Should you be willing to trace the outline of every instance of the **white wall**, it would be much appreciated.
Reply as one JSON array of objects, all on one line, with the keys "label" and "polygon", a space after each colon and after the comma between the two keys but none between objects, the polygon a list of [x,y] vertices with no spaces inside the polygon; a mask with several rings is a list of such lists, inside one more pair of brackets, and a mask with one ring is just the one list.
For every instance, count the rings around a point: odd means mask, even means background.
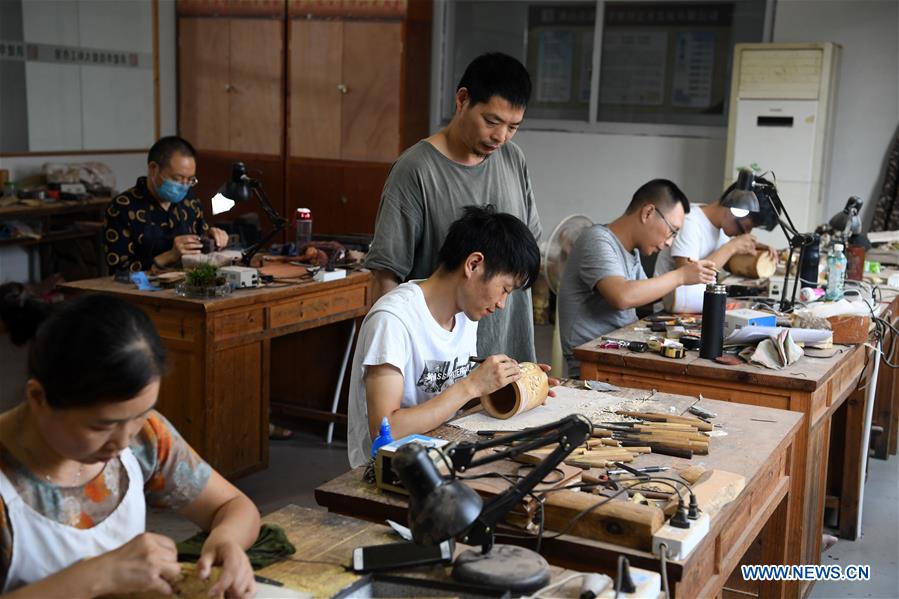
[{"label": "white wall", "polygon": [[[136,153],[108,154],[31,155],[15,157],[0,157],[0,169],[9,169],[11,181],[15,181],[40,172],[43,164],[49,162],[81,162],[96,161],[105,163],[111,168],[116,178],[116,186],[120,191],[133,185],[137,177],[146,173],[146,151]],[[159,0],[160,99],[160,131],[162,136],[176,134],[176,75],[175,0]],[[8,280],[25,280],[28,270],[27,255],[20,247],[0,248],[0,282]]]},{"label": "white wall", "polygon": [[523,130],[514,139],[525,153],[546,240],[554,227],[566,216],[577,213],[584,213],[596,222],[607,223],[621,214],[637,188],[652,178],[667,178],[673,181],[695,202],[712,200],[721,193],[724,165],[725,139],[578,133]]},{"label": "white wall", "polygon": [[[0,168],[10,170],[10,178],[14,181],[39,172],[45,162],[77,162],[98,161],[107,163],[115,174],[118,188],[123,189],[133,185],[135,178],[146,171],[146,151],[134,153],[120,154],[99,153],[95,154],[45,155],[35,154],[17,157],[0,157]],[[176,77],[175,4],[174,0],[159,0],[160,96],[160,135],[169,135],[176,133]],[[151,23],[147,23],[147,28],[151,28]]]},{"label": "white wall", "polygon": [[828,218],[843,208],[850,195],[859,195],[865,202],[865,213],[869,220],[880,189],[885,157],[899,121],[899,0],[777,0],[773,42],[834,42],[842,46],[842,55],[832,145],[831,169],[827,194],[824,199],[824,218]]}]

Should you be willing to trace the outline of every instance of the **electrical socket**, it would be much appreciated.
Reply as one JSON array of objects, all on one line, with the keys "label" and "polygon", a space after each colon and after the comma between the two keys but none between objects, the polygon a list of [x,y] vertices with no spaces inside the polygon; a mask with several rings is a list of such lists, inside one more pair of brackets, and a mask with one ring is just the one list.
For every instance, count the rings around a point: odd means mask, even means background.
[{"label": "electrical socket", "polygon": [[708,515],[700,512],[699,518],[690,522],[690,528],[685,529],[676,527],[666,524],[653,535],[652,544],[652,550],[654,554],[658,555],[661,543],[667,544],[667,558],[674,560],[684,560],[710,531],[710,519]]},{"label": "electrical socket", "polygon": [[[660,573],[639,568],[631,567],[630,570],[631,576],[636,588],[633,593],[620,593],[617,595],[619,599],[626,598],[636,598],[658,597],[661,592],[661,578]],[[613,582],[598,596],[601,599],[611,599],[615,597],[615,586]]]}]

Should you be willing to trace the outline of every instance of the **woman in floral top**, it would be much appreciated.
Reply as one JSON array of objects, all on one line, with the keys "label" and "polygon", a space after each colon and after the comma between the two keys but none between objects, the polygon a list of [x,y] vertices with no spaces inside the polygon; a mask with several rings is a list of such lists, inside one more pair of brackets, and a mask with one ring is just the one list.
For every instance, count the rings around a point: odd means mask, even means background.
[{"label": "woman in floral top", "polygon": [[253,573],[245,553],[259,532],[259,513],[250,500],[201,460],[165,418],[155,411],[166,350],[147,315],[122,299],[95,294],[73,300],[56,311],[37,331],[29,353],[29,376],[24,403],[0,415],[0,591],[10,597],[83,597],[154,590],[168,595],[180,573],[175,545],[170,538],[144,531],[146,503],[175,510],[210,532],[197,567],[200,578],[207,578],[214,564],[223,571],[211,594],[225,592],[230,596],[247,597],[256,593]]}]

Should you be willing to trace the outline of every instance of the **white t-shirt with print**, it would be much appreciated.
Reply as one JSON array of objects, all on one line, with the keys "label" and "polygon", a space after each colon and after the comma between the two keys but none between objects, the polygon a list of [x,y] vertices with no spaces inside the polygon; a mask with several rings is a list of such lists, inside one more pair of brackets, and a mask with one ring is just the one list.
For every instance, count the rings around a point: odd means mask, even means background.
[{"label": "white t-shirt with print", "polygon": [[445,330],[433,317],[427,305],[418,281],[410,281],[396,287],[377,301],[363,321],[353,360],[349,393],[348,418],[348,455],[351,468],[363,465],[370,457],[371,444],[365,388],[365,375],[367,367],[388,364],[399,368],[405,378],[401,408],[413,407],[427,401],[467,375],[475,364],[469,362],[469,357],[477,355],[477,322],[470,320],[461,312],[455,316],[455,324],[452,331]]},{"label": "white t-shirt with print", "polygon": [[[659,276],[677,268],[675,261],[677,257],[698,260],[704,259],[728,242],[730,238],[720,229],[711,222],[702,209],[704,205],[700,204],[691,204],[691,210],[685,217],[683,225],[671,246],[662,250],[659,254],[655,265],[654,276]],[[701,298],[705,288],[703,284],[681,286],[675,291],[676,295],[673,304],[677,306],[683,306],[691,302],[685,298],[692,297],[697,297]]]}]

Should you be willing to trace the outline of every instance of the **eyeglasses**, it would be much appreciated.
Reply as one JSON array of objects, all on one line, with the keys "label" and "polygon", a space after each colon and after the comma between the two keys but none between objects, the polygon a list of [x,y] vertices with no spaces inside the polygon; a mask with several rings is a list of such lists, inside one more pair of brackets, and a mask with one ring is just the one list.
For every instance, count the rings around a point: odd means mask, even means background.
[{"label": "eyeglasses", "polygon": [[194,176],[187,178],[175,176],[173,177],[167,177],[177,183],[191,187],[198,185],[198,180],[196,176]]},{"label": "eyeglasses", "polygon": [[666,239],[674,239],[677,235],[679,231],[673,227],[662,213],[661,211],[656,208],[655,212],[662,220],[669,230],[669,234]]}]

